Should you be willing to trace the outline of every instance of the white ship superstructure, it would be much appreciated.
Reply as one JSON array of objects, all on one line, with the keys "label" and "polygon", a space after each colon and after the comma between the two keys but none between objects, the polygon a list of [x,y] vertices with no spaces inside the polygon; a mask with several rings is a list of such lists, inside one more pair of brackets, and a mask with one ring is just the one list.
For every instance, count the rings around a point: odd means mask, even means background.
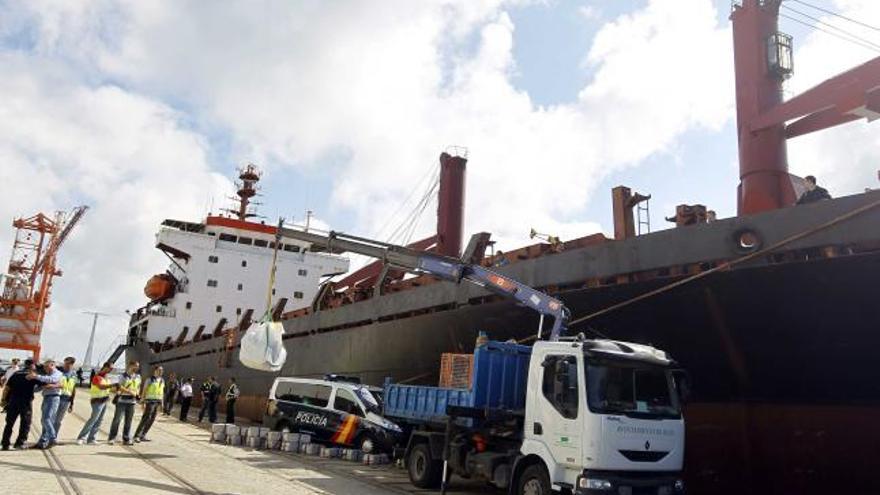
[{"label": "white ship superstructure", "polygon": [[[152,277],[145,288],[149,303],[139,310],[132,325],[150,341],[164,343],[198,340],[217,334],[228,328],[260,318],[266,310],[270,274],[275,246],[275,227],[247,220],[252,214],[248,212],[248,201],[255,193],[259,176],[253,165],[241,170],[239,189],[240,207],[227,215],[209,215],[203,223],[165,219],[156,237],[156,247],[168,256],[171,262],[166,272]],[[350,261],[339,256],[311,251],[306,243],[285,240],[278,246],[275,283],[272,298],[272,308],[276,307],[282,299],[287,300],[282,309],[289,311],[308,306],[316,296],[322,277],[347,272]]]}]

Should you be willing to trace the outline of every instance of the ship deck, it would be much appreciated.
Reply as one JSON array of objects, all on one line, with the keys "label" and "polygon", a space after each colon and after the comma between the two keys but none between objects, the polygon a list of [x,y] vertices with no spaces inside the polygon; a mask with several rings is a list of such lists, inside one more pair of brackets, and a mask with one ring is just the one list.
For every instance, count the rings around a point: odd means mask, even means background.
[{"label": "ship deck", "polygon": [[[270,494],[277,495],[344,494],[381,495],[390,494],[433,493],[410,486],[405,470],[394,466],[370,466],[339,460],[237,447],[211,443],[208,429],[192,423],[184,423],[160,414],[151,431],[151,442],[125,446],[120,444],[76,445],[73,440],[89,414],[90,405],[84,392],[76,401],[74,412],[65,417],[57,446],[49,450],[0,451],[0,478],[10,493],[57,494],[129,493],[134,494]],[[497,493],[484,487],[459,480],[448,492],[462,494]],[[31,445],[39,434],[39,409],[41,400],[37,398],[34,403],[34,418],[29,440]],[[111,406],[98,437],[99,441],[106,439],[112,416]]]}]

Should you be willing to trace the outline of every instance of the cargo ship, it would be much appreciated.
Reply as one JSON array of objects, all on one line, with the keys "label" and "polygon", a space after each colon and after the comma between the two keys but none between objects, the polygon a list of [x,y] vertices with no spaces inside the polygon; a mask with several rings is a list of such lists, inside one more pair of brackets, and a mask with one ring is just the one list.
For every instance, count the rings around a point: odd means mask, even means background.
[{"label": "cargo ship", "polygon": [[[880,58],[834,77],[803,94],[782,101],[782,83],[792,73],[791,38],[777,30],[779,0],[742,0],[732,10],[740,171],[737,217],[717,219],[701,205],[680,205],[675,212],[675,228],[637,235],[638,204],[647,197],[620,186],[612,191],[614,237],[597,234],[565,241],[556,238],[502,253],[487,251],[485,244],[462,251],[466,157],[441,154],[437,234],[409,246],[476,261],[563,300],[573,313],[572,331],[653,345],[670,353],[691,375],[692,393],[687,407],[686,481],[692,493],[879,493],[880,483],[872,473],[880,429],[873,417],[880,413],[880,385],[873,370],[880,315],[871,287],[880,274],[880,190],[795,206],[802,180],[788,173],[785,140],[858,119],[880,117]],[[376,262],[338,280],[320,283],[306,308],[276,309],[283,321],[288,359],[281,375],[320,376],[333,371],[379,385],[386,376],[398,382],[436,383],[441,353],[471,351],[480,330],[496,340],[536,338],[537,316],[476,287],[452,284],[424,276],[408,277]],[[238,411],[260,420],[272,374],[248,370],[237,362],[238,340],[250,321],[243,318],[190,339],[181,333],[175,341],[154,338],[144,318],[131,318],[126,353],[145,364],[160,364],[182,376],[236,376],[243,392]],[[143,315],[156,305],[153,301],[136,313]],[[321,252],[332,258],[343,253]]]}]

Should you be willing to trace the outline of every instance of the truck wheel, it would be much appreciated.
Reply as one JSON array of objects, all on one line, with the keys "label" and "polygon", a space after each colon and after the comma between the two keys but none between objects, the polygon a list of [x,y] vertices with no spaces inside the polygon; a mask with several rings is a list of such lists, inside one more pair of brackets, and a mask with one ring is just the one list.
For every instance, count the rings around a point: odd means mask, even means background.
[{"label": "truck wheel", "polygon": [[411,483],[418,488],[435,488],[439,487],[441,481],[443,465],[442,461],[433,459],[431,455],[430,446],[426,443],[419,443],[413,447],[408,458],[407,467]]},{"label": "truck wheel", "polygon": [[518,481],[516,495],[551,495],[551,486],[549,476],[543,466],[539,464],[532,464],[523,471]]}]

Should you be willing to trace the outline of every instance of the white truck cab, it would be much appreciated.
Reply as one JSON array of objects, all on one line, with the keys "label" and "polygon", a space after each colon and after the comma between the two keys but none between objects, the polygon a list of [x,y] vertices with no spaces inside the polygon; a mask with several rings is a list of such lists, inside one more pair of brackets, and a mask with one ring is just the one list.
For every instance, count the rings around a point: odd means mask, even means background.
[{"label": "white truck cab", "polygon": [[529,366],[523,438],[514,486],[515,493],[546,493],[548,488],[583,494],[626,494],[677,495],[685,491],[681,477],[684,449],[684,421],[681,412],[675,364],[665,353],[649,346],[608,340],[563,340],[554,342],[541,341],[534,344]]}]

